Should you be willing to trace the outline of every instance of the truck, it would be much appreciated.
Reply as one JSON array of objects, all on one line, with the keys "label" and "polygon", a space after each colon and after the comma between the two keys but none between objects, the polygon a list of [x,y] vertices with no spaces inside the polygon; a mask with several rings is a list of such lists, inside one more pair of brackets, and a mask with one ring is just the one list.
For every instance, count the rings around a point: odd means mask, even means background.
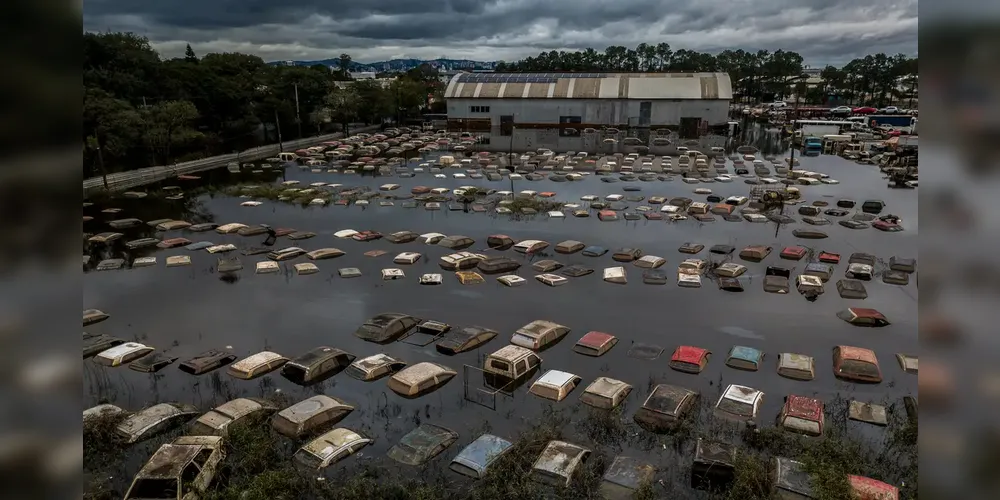
[{"label": "truck", "polygon": [[804,155],[812,156],[821,154],[823,150],[823,139],[816,137],[807,137],[804,139],[803,152]]},{"label": "truck", "polygon": [[911,129],[915,124],[917,118],[907,115],[872,115],[867,117],[867,124],[873,128],[877,128],[881,126],[886,125],[893,127],[895,129]]}]

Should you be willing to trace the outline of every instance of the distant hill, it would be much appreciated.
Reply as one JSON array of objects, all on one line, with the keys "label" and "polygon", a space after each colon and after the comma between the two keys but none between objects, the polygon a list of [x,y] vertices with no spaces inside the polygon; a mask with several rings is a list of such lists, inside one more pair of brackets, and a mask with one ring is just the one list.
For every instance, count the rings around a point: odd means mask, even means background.
[{"label": "distant hill", "polygon": [[[393,59],[393,60],[364,63],[352,60],[350,71],[357,72],[403,72],[418,67],[423,64],[429,64],[441,70],[487,70],[495,68],[496,62],[489,62],[465,60],[443,59],[426,60],[416,59]],[[337,67],[339,66],[339,59],[329,59],[309,61],[274,61],[267,64],[274,65],[284,65],[307,66],[319,65]]]}]

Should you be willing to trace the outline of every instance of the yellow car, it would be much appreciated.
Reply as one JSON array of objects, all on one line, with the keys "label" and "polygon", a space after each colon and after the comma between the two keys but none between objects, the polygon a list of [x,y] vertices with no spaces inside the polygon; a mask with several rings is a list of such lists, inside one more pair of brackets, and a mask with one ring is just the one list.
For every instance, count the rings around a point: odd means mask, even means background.
[{"label": "yellow car", "polygon": [[485,282],[484,278],[476,272],[470,271],[459,271],[455,273],[461,284],[466,285],[476,284],[480,284]]}]

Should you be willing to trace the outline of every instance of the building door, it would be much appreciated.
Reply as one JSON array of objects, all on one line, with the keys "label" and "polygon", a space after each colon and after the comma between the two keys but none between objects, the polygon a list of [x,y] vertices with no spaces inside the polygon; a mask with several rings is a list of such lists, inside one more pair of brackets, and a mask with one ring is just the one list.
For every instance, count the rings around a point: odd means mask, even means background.
[{"label": "building door", "polygon": [[699,136],[699,128],[702,120],[698,117],[683,117],[680,119],[679,136],[682,139],[697,139]]},{"label": "building door", "polygon": [[644,102],[640,102],[639,117],[638,127],[649,127],[651,120],[651,101],[646,101]]}]

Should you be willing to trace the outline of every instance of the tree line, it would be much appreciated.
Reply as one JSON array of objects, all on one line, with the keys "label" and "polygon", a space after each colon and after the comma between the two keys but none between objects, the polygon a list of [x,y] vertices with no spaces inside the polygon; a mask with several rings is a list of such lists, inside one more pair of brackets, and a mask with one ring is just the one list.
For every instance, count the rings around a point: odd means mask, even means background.
[{"label": "tree line", "polygon": [[[351,55],[341,54],[334,68],[318,65],[312,67],[269,65],[258,56],[239,53],[210,53],[199,57],[189,46],[184,57],[163,59],[146,38],[130,32],[84,33],[83,161],[86,175],[166,164],[237,151],[263,144],[344,129],[353,122],[378,123],[387,118],[407,121],[427,112],[443,113],[443,85],[436,70],[427,65],[412,69],[385,86],[369,79],[350,82]],[[803,58],[795,52],[726,50],[714,55],[659,44],[640,44],[634,49],[614,45],[605,50],[549,51],[517,62],[497,64],[496,72],[663,72],[723,71],[730,74],[738,101],[750,102],[777,99],[796,91],[805,103],[825,103],[833,95],[849,104],[884,105],[902,101],[916,93],[917,59],[900,55],[875,54],[856,59],[841,68],[829,66],[822,70],[823,84],[807,88],[803,82]]]},{"label": "tree line", "polygon": [[823,82],[814,86],[806,84],[804,60],[799,53],[784,50],[766,51],[725,50],[715,54],[682,49],[675,50],[667,43],[650,44],[642,43],[633,49],[622,46],[609,46],[603,52],[590,48],[578,51],[549,51],[514,62],[500,62],[496,67],[496,72],[724,72],[730,75],[737,102],[762,102],[798,93],[802,104],[826,104],[833,101],[856,105],[886,106],[907,101],[915,97],[917,89],[917,58],[899,54],[891,56],[883,53],[871,54],[851,61],[842,67],[826,66],[819,72]]},{"label": "tree line", "polygon": [[348,129],[349,123],[377,124],[388,118],[404,121],[444,106],[437,71],[427,66],[408,71],[387,85],[371,80],[350,81],[351,56],[343,54],[334,68],[318,65],[312,67],[267,65],[259,56],[237,53],[211,53],[199,57],[189,45],[184,57],[164,59],[151,46],[149,40],[131,32],[84,33],[83,60],[83,143],[84,171],[87,176],[231,153],[264,144],[284,140]]}]

